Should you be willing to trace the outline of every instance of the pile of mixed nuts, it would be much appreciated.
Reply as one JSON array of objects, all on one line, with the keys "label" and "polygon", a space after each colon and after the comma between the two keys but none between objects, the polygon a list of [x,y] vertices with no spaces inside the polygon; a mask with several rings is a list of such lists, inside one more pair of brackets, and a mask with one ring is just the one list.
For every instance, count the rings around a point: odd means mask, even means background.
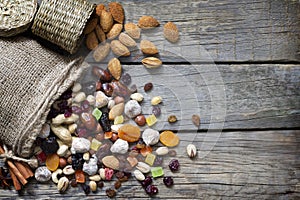
[{"label": "pile of mixed nuts", "polygon": [[[106,181],[115,181],[113,186],[106,189],[107,196],[114,197],[118,188],[133,175],[141,184],[147,194],[154,195],[158,193],[158,189],[152,182],[153,178],[163,177],[164,184],[169,187],[175,183],[172,177],[165,175],[162,164],[167,155],[175,156],[177,152],[171,148],[178,145],[180,140],[175,132],[168,130],[159,131],[151,128],[157,121],[161,113],[161,104],[164,99],[160,96],[154,96],[151,100],[152,114],[144,115],[141,102],[145,101],[143,95],[134,88],[129,87],[131,76],[123,71],[119,56],[130,56],[130,50],[138,46],[137,42],[140,38],[141,31],[159,26],[159,22],[153,16],[144,16],[140,18],[137,24],[128,23],[123,26],[125,17],[123,8],[121,4],[114,2],[108,4],[109,10],[102,4],[98,5],[95,13],[88,22],[84,32],[86,36],[86,45],[88,49],[93,50],[93,57],[96,62],[104,61],[111,49],[116,57],[109,60],[106,68],[101,68],[100,64],[91,66],[91,71],[96,81],[91,81],[87,83],[76,83],[59,98],[52,106],[48,116],[48,121],[44,125],[36,141],[35,155],[39,162],[39,166],[35,171],[35,177],[38,182],[46,182],[50,180],[57,184],[58,192],[65,192],[69,186],[74,187],[80,185],[85,193],[96,192],[100,188],[104,187]],[[143,65],[148,68],[160,67],[162,63],[156,56],[159,52],[158,48],[149,40],[140,40],[139,48],[145,57],[142,61]],[[167,40],[174,43],[178,41],[179,37],[178,29],[174,23],[169,22],[164,25],[163,34]],[[170,171],[177,171],[180,165],[178,159],[171,159],[168,164]],[[196,156],[197,150],[194,144],[189,144],[187,148],[187,155],[192,158]],[[153,84],[145,81],[144,92],[152,92]],[[200,119],[198,115],[193,115],[192,120],[196,126],[200,126]],[[170,115],[168,121],[173,124],[177,119],[175,115]]]}]

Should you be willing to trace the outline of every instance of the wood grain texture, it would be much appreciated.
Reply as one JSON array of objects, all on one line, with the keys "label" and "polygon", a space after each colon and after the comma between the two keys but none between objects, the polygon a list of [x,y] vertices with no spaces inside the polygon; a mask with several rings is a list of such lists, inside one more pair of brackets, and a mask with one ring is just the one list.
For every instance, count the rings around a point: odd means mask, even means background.
[{"label": "wood grain texture", "polygon": [[[198,128],[202,130],[213,129],[245,129],[296,128],[300,128],[300,77],[300,65],[270,64],[234,65],[220,65],[205,64],[201,65],[164,65],[157,69],[148,70],[143,65],[123,65],[124,73],[129,73],[132,77],[131,85],[136,84],[139,92],[145,96],[142,105],[144,115],[148,115],[152,113],[151,98],[155,96],[162,96],[163,102],[160,106],[162,114],[158,119],[160,120],[153,127],[159,130],[169,129],[173,130],[194,131],[198,130],[192,123],[191,118],[193,114],[197,114],[201,116],[201,126]],[[144,92],[143,87],[146,82],[151,82],[155,85],[151,92]],[[173,114],[177,116],[178,122],[171,124],[167,121],[168,116]],[[93,76],[86,72],[87,81],[91,81]],[[106,68],[106,64],[99,64],[100,67]]]},{"label": "wood grain texture", "polygon": [[[136,23],[141,15],[151,15],[157,18],[161,24],[161,28],[167,21],[173,21],[179,27],[181,36],[180,44],[180,48],[190,50],[189,52],[194,52],[199,44],[207,51],[213,60],[219,62],[228,61],[300,61],[300,55],[299,51],[300,43],[300,17],[299,13],[300,7],[300,2],[295,0],[285,1],[278,0],[274,1],[270,0],[249,1],[245,0],[238,1],[230,0],[216,0],[204,1],[192,0],[184,1],[176,0],[171,2],[166,0],[144,1],[129,0],[127,1],[122,1],[126,14],[126,21]],[[160,29],[153,39],[156,44],[161,44],[165,42],[162,37],[157,37],[157,35],[163,36]],[[90,0],[94,3],[100,3],[100,0]],[[190,55],[190,60],[196,58]],[[101,3],[106,3],[110,1],[101,1]],[[170,59],[171,62],[176,60]],[[151,36],[155,35],[151,32]]]},{"label": "wood grain texture", "polygon": [[[195,138],[193,134],[187,133],[179,134],[182,140],[179,146],[175,148],[177,152],[177,157],[181,164],[180,171],[176,173],[172,173],[168,168],[164,167],[165,174],[173,176],[175,183],[174,187],[170,189],[165,187],[162,182],[162,178],[158,178],[153,182],[159,186],[159,194],[153,199],[260,199],[300,199],[300,162],[299,158],[300,148],[300,131],[287,131],[239,132],[223,132],[215,144],[215,138],[207,139],[206,144],[211,143],[215,146],[211,151],[207,152],[203,151],[204,139],[210,133],[198,133]],[[89,199],[100,198],[108,199],[105,195],[103,189],[94,194],[92,193],[86,197],[84,194],[81,188],[71,188],[64,194],[58,194],[56,187],[53,183],[41,184],[37,184],[33,180],[26,188],[20,198],[33,199],[77,199],[85,197]],[[130,181],[125,183],[119,190],[116,199],[148,199],[139,183],[132,178]],[[192,142],[198,147],[199,156],[192,160],[188,158],[185,152],[185,146]],[[18,196],[14,191],[2,190],[0,196],[4,199],[14,198]],[[164,166],[168,163],[171,157],[164,157]],[[105,189],[110,187],[113,182],[105,182]],[[202,153],[206,153],[204,157],[199,157]]]}]

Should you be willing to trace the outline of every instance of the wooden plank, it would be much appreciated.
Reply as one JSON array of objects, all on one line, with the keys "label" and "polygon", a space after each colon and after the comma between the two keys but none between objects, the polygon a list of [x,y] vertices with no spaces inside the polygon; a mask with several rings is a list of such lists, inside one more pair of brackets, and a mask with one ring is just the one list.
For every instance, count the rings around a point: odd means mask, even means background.
[{"label": "wooden plank", "polygon": [[[159,188],[159,193],[155,198],[160,199],[252,199],[295,199],[300,198],[300,161],[299,157],[300,149],[300,131],[287,131],[231,132],[223,132],[218,139],[216,143],[214,138],[206,139],[207,144],[203,144],[204,138],[207,138],[207,133],[198,133],[196,137],[189,133],[185,133],[179,134],[182,140],[179,146],[174,149],[177,151],[177,157],[181,164],[180,171],[176,173],[170,172],[168,168],[164,166],[165,174],[174,177],[175,184],[173,188],[166,188],[162,182],[162,178],[158,178],[153,181]],[[85,197],[81,188],[71,188],[64,194],[58,194],[56,187],[53,183],[41,184],[32,181],[26,188],[21,198],[38,199],[76,199]],[[117,199],[126,199],[130,198],[139,199],[148,199],[139,183],[132,179],[120,188],[117,194]],[[192,160],[188,158],[185,152],[185,146],[193,142],[198,148],[198,157]],[[106,198],[104,190],[112,186],[113,182],[105,181],[105,188],[94,194],[92,193],[86,198]],[[17,197],[18,193],[8,190],[1,190],[0,198],[12,198]],[[202,157],[204,150],[203,145],[208,145],[212,143],[214,147]],[[167,164],[172,157],[164,157],[164,163]]]},{"label": "wooden plank", "polygon": [[[143,65],[123,65],[124,73],[129,73],[132,77],[132,84],[136,84],[139,92],[144,95],[144,100],[142,104],[143,112],[147,116],[152,113],[151,98],[155,96],[161,96],[164,102],[160,106],[162,113],[157,124],[156,123],[153,127],[159,130],[169,129],[181,131],[195,131],[198,129],[192,123],[191,118],[193,114],[197,114],[201,116],[201,123],[200,130],[215,129],[253,129],[284,128],[295,128],[300,126],[300,95],[299,91],[300,85],[300,70],[299,65],[267,64],[239,65],[217,65],[205,64],[201,65],[164,65],[157,69],[148,70]],[[155,88],[149,93],[144,92],[143,87],[146,82],[152,82]],[[173,114],[177,116],[178,122],[171,124],[167,121],[168,116]],[[87,72],[87,80],[91,82],[92,76]],[[105,64],[99,66],[106,68]]]},{"label": "wooden plank", "polygon": [[[200,61],[213,60],[218,62],[247,61],[300,61],[299,47],[300,43],[300,14],[299,16],[300,5],[300,1],[277,1],[267,0],[251,1],[243,0],[239,1],[231,0],[221,1],[217,0],[207,1],[202,1],[194,0],[184,1],[176,0],[171,2],[166,0],[142,1],[129,0],[121,2],[126,12],[126,18],[127,22],[137,22],[140,16],[145,15],[151,15],[157,18],[161,23],[161,27],[156,30],[143,34],[145,38],[148,38],[160,47],[161,54],[169,56],[168,51],[180,51],[182,57],[189,61]],[[162,36],[162,25],[168,21],[173,21],[178,25],[181,35],[181,39],[178,44],[172,45],[165,41]],[[166,59],[171,62],[178,62],[178,55]],[[107,4],[108,1],[91,0],[91,2]],[[193,55],[199,51],[205,54]],[[209,60],[206,54],[209,54]]]}]

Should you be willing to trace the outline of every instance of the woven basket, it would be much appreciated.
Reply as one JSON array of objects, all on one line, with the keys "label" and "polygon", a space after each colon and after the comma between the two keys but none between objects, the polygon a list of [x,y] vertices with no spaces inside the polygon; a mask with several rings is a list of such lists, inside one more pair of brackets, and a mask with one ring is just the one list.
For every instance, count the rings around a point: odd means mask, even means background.
[{"label": "woven basket", "polygon": [[35,17],[32,28],[32,32],[36,35],[49,41],[59,46],[67,51],[72,54],[75,53],[79,45],[83,30],[85,26],[87,21],[91,15],[94,9],[94,5],[84,0],[43,0],[39,9]]},{"label": "woven basket", "polygon": [[13,36],[23,32],[27,30],[29,28],[30,24],[32,21],[37,9],[37,0],[0,0],[0,36],[7,37]]}]

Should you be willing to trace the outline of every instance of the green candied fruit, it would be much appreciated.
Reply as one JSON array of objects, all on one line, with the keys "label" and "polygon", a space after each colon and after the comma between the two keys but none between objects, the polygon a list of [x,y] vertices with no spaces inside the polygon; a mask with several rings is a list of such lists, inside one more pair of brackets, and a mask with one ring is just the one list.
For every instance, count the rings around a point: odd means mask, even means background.
[{"label": "green candied fruit", "polygon": [[152,166],[156,158],[156,156],[154,154],[150,153],[148,154],[147,155],[145,161],[145,162],[151,166]]},{"label": "green candied fruit", "polygon": [[115,117],[114,121],[114,125],[121,124],[124,122],[124,118],[123,115],[122,115]]},{"label": "green candied fruit", "polygon": [[162,167],[155,167],[151,168],[151,173],[153,178],[159,177],[164,175],[164,172]]},{"label": "green candied fruit", "polygon": [[92,113],[92,114],[97,120],[97,122],[100,118],[102,114],[102,112],[97,108],[95,108]]},{"label": "green candied fruit", "polygon": [[90,148],[91,149],[95,151],[97,151],[102,144],[101,142],[94,138],[93,137]]}]

